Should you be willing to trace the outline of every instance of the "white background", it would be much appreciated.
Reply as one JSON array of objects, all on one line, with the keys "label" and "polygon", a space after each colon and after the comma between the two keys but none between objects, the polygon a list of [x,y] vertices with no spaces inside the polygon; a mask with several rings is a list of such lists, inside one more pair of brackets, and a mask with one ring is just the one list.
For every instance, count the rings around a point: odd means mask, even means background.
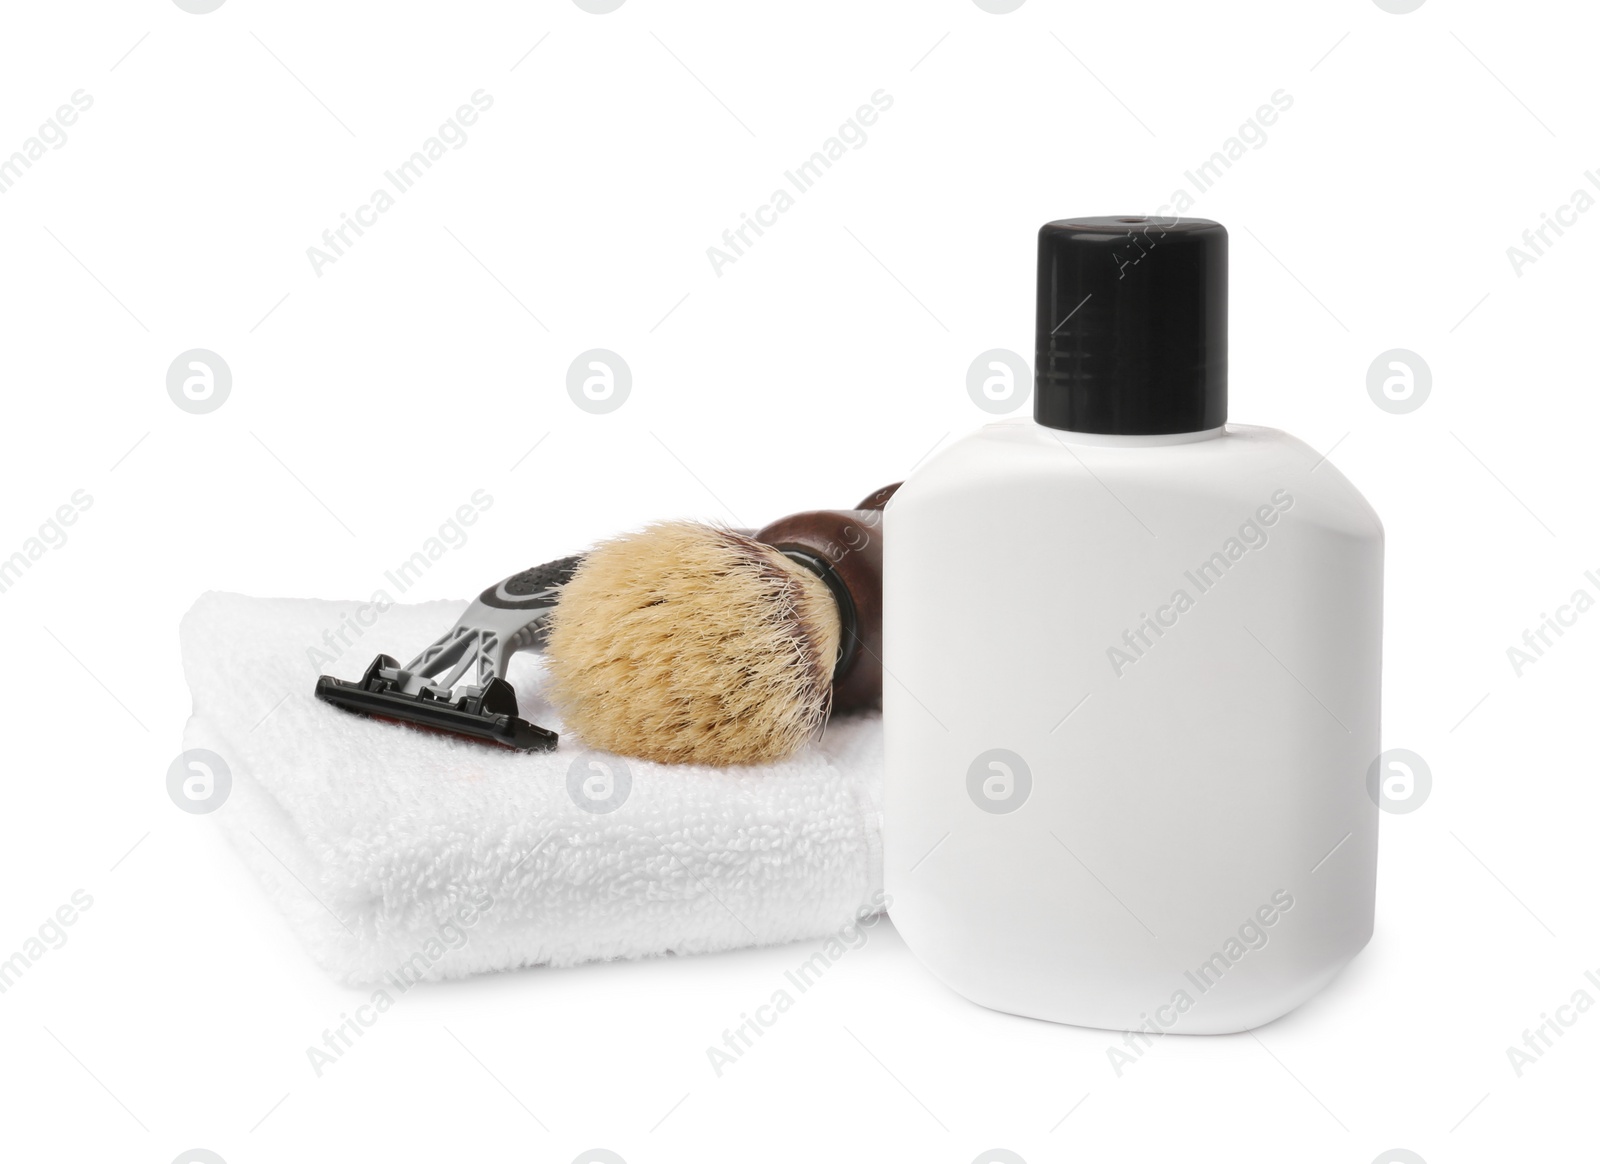
[{"label": "white background", "polygon": [[[7,6],[0,34],[0,157],[17,148],[80,88],[94,105],[0,200],[5,557],[81,488],[93,505],[0,599],[7,757],[0,823],[0,958],[10,955],[78,888],[95,904],[0,1000],[0,1156],[165,1162],[199,1145],[235,1164],[394,1159],[566,1160],[601,1145],[629,1160],[968,1160],[998,1145],[1027,1159],[1368,1161],[1403,1146],[1429,1162],[1592,1158],[1600,1014],[1589,1012],[1519,1078],[1505,1052],[1599,971],[1593,729],[1600,614],[1589,614],[1518,678],[1505,652],[1599,568],[1591,435],[1599,417],[1593,335],[1600,213],[1587,213],[1519,276],[1505,252],[1599,170],[1590,6],[1431,1],[1403,16],[1371,3],[1027,4],[994,16],[967,0],[767,6],[630,2],[603,16],[559,0],[441,5],[235,0],[204,16],[158,0]],[[204,818],[178,812],[163,787],[190,701],[178,667],[176,622],[203,590],[362,599],[478,488],[495,506],[408,598],[461,597],[510,572],[652,518],[691,516],[758,524],[791,510],[850,503],[987,417],[966,396],[966,366],[989,347],[1032,353],[1034,231],[1052,217],[1154,211],[1278,89],[1294,106],[1191,209],[1232,231],[1232,419],[1285,428],[1325,451],[1373,502],[1388,530],[1384,740],[1428,759],[1435,788],[1418,811],[1383,818],[1377,935],[1335,985],[1294,1014],[1249,1035],[1165,1039],[1119,1078],[1106,1059],[1115,1036],[984,1012],[939,987],[884,924],[719,1080],[705,1054],[810,948],[506,974],[416,990],[319,1080],[304,1051],[365,996],[329,983]],[[479,88],[494,99],[469,136],[320,277],[305,252]],[[880,88],[894,105],[776,226],[718,276],[705,253]],[[565,392],[567,364],[593,346],[619,351],[633,370],[633,395],[609,416],[581,412]],[[208,416],[182,412],[165,391],[167,365],[196,346],[219,352],[233,370],[232,396]],[[1379,410],[1365,390],[1373,357],[1401,346],[1432,367],[1432,397],[1408,416]]]}]

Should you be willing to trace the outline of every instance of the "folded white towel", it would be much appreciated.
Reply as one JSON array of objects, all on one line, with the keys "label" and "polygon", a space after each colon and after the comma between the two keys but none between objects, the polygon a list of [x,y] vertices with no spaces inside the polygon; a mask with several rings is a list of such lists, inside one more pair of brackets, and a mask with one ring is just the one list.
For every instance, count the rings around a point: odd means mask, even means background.
[{"label": "folded white towel", "polygon": [[[183,661],[195,705],[184,747],[214,751],[228,766],[232,790],[213,814],[318,963],[345,982],[439,979],[514,967],[721,950],[819,937],[878,911],[882,903],[880,722],[875,714],[833,722],[822,741],[786,763],[759,768],[717,769],[626,760],[632,788],[613,812],[590,812],[569,789],[569,772],[582,743],[564,735],[557,752],[525,754],[358,717],[320,702],[311,695],[318,671],[355,679],[380,650],[405,661],[452,624],[466,604],[447,601],[377,608],[359,603],[260,599],[212,592],[195,603],[180,627]],[[558,716],[537,695],[543,667],[535,655],[516,657],[510,674],[524,719],[559,730]]]}]

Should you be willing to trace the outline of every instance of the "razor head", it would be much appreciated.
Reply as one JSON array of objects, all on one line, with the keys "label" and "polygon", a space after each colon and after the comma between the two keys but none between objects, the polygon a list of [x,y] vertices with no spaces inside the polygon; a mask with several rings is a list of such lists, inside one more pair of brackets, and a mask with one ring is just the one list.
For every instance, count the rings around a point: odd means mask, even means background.
[{"label": "razor head", "polygon": [[463,687],[460,694],[424,684],[416,691],[407,691],[405,673],[394,658],[380,654],[373,660],[360,681],[352,682],[320,675],[315,688],[316,697],[352,713],[425,729],[453,734],[522,751],[549,751],[557,746],[559,735],[519,718],[515,692],[509,683],[497,676],[481,687]]}]

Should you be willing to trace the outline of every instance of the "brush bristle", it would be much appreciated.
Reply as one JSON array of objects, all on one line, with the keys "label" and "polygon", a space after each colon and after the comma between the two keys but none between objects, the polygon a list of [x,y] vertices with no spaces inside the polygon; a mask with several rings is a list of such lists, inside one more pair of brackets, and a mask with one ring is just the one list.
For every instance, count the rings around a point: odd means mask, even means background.
[{"label": "brush bristle", "polygon": [[565,722],[590,747],[662,762],[725,766],[774,762],[794,753],[820,730],[828,714],[841,630],[837,605],[825,582],[775,549],[731,531],[689,522],[671,522],[604,543],[589,553],[561,594],[547,642],[551,695]]}]

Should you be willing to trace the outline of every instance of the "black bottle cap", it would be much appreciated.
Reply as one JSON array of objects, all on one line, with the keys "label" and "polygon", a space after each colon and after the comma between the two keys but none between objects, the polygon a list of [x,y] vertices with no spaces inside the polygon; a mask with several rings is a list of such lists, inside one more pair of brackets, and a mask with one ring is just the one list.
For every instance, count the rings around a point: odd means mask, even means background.
[{"label": "black bottle cap", "polygon": [[1059,429],[1101,434],[1150,435],[1195,432],[1222,426],[1227,415],[1227,231],[1210,220],[1127,216],[1079,218],[1046,223],[1039,232],[1034,416],[1040,424]]}]

